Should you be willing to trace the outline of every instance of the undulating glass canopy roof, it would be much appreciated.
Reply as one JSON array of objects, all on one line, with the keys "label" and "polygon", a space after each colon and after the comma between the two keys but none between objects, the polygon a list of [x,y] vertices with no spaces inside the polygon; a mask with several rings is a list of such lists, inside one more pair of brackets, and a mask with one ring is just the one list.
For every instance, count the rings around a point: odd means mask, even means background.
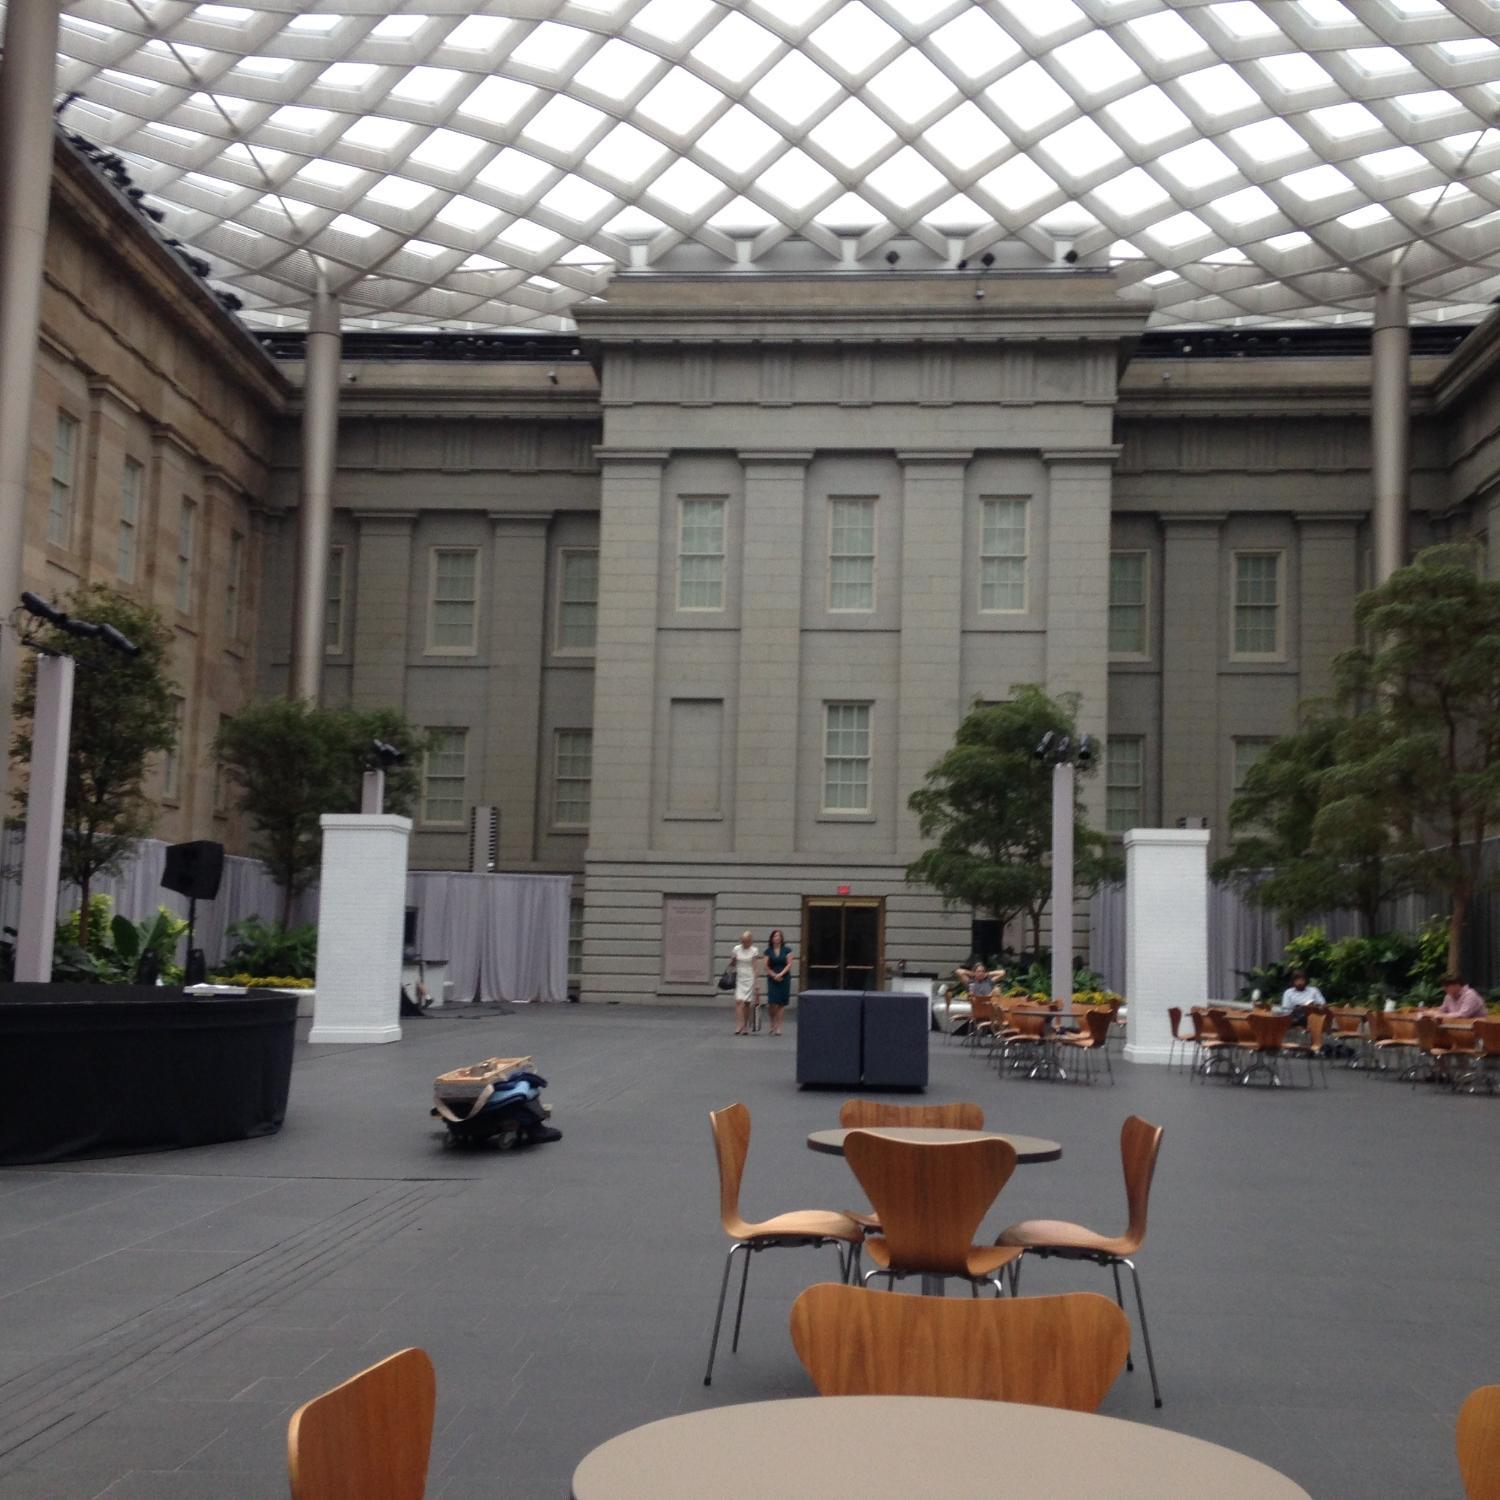
[{"label": "undulating glass canopy roof", "polygon": [[236,293],[255,327],[297,327],[321,270],[352,328],[569,329],[573,305],[601,294],[620,265],[648,267],[688,240],[740,275],[793,235],[826,249],[829,269],[874,255],[888,238],[916,238],[950,264],[1003,240],[1024,241],[1049,262],[1070,243],[1084,264],[1116,263],[1126,295],[1149,304],[1154,326],[1366,323],[1374,289],[1399,261],[1416,322],[1477,321],[1500,294],[1500,0],[982,0],[268,0],[246,6],[176,0],[69,0],[64,9],[58,87],[64,127],[119,154],[167,233],[210,262],[213,283]]}]

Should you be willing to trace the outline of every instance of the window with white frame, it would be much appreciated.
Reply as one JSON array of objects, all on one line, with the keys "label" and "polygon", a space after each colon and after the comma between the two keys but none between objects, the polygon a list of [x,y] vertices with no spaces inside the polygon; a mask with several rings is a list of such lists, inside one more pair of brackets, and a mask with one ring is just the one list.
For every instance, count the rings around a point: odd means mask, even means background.
[{"label": "window with white frame", "polygon": [[871,704],[834,702],[825,705],[825,724],[822,809],[828,813],[867,813],[870,808],[871,744]]},{"label": "window with white frame", "polygon": [[828,606],[831,612],[869,612],[875,608],[876,580],[876,500],[869,497],[832,497],[829,501],[829,551]]},{"label": "window with white frame", "polygon": [[176,802],[181,794],[181,769],[182,765],[181,740],[184,725],[185,700],[175,695],[171,699],[171,743],[162,756],[162,796],[165,801]]},{"label": "window with white frame", "polygon": [[1281,554],[1277,552],[1236,552],[1233,559],[1233,655],[1240,657],[1271,657],[1279,654],[1281,638]]},{"label": "window with white frame", "polygon": [[227,639],[232,643],[240,638],[241,595],[243,567],[244,537],[235,531],[230,537],[224,582],[225,627]]},{"label": "window with white frame", "polygon": [[462,825],[466,809],[466,783],[467,729],[458,727],[436,727],[428,730],[428,747],[424,761],[422,819],[425,824]]},{"label": "window with white frame", "polygon": [[1108,737],[1106,752],[1106,831],[1120,833],[1142,826],[1144,819],[1144,740],[1142,736],[1112,735]]},{"label": "window with white frame", "polygon": [[1263,757],[1274,741],[1269,737],[1237,737],[1233,740],[1232,755],[1232,795],[1236,797],[1243,791],[1246,780],[1251,770]]},{"label": "window with white frame", "polygon": [[566,652],[592,652],[596,646],[599,587],[599,558],[597,549],[565,549],[560,553],[557,649]]},{"label": "window with white frame", "polygon": [[683,610],[718,611],[723,610],[726,542],[726,501],[721,498],[693,497],[680,500],[678,563],[678,609]]},{"label": "window with white frame", "polygon": [[1027,608],[1028,501],[1023,498],[991,498],[981,501],[979,560],[979,608],[985,613],[1022,612]]},{"label": "window with white frame", "polygon": [[584,920],[584,902],[576,898],[570,901],[568,927],[568,976],[570,981],[576,983],[581,979],[583,962]]},{"label": "window with white frame", "polygon": [[197,503],[185,495],[181,502],[177,555],[176,607],[180,612],[190,613],[193,602],[193,570],[197,520]]},{"label": "window with white frame", "polygon": [[59,412],[56,418],[47,531],[47,541],[64,547],[71,546],[74,520],[74,501],[78,438],[81,424],[67,413]]},{"label": "window with white frame", "polygon": [[1108,605],[1108,650],[1112,656],[1144,657],[1148,649],[1147,617],[1148,555],[1145,551],[1115,551],[1110,554]]},{"label": "window with white frame", "polygon": [[342,545],[330,548],[325,593],[325,653],[331,655],[341,654],[344,648],[344,632],[345,566],[346,550]]},{"label": "window with white frame", "polygon": [[555,739],[553,825],[560,827],[582,828],[588,826],[591,812],[592,730],[567,729],[557,731]]},{"label": "window with white frame", "polygon": [[479,555],[476,548],[432,548],[428,653],[470,654],[476,650],[478,613]]},{"label": "window with white frame", "polygon": [[138,543],[144,488],[145,468],[140,462],[127,457],[124,462],[121,479],[119,525],[118,523],[116,569],[119,579],[130,584],[135,581],[138,564]]}]

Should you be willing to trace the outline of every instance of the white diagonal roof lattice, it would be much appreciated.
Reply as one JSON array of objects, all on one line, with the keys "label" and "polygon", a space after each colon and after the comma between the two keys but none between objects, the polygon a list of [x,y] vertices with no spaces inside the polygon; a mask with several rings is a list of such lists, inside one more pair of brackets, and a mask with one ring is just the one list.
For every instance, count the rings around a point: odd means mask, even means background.
[{"label": "white diagonal roof lattice", "polygon": [[1022,240],[1050,259],[1056,240],[1071,240],[1086,263],[1116,261],[1126,295],[1150,301],[1153,326],[1367,323],[1374,291],[1399,258],[1416,322],[1477,321],[1500,296],[1500,0],[603,0],[264,0],[247,6],[176,0],[69,0],[64,9],[58,83],[64,127],[120,154],[168,233],[209,262],[214,283],[237,293],[253,326],[297,328],[320,269],[342,297],[347,328],[569,329],[574,304],[602,294],[617,266],[651,265],[686,241],[741,272],[790,236],[814,242],[836,266],[853,229],[866,256],[895,236],[921,241],[938,257],[976,256],[1000,240]]}]

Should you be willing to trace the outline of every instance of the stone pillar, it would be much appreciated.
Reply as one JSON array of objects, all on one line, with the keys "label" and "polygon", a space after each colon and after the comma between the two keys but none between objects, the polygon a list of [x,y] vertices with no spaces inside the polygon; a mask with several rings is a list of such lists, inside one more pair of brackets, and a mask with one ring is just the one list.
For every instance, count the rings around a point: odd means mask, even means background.
[{"label": "stone pillar", "polygon": [[607,770],[609,784],[594,801],[589,846],[613,853],[643,852],[649,847],[657,624],[660,584],[662,486],[666,452],[601,448],[596,450],[601,464],[600,575],[594,711],[594,764]]},{"label": "stone pillar", "polygon": [[290,682],[290,696],[316,704],[320,698],[325,649],[325,608],[332,513],[332,490],[336,460],[341,346],[340,301],[321,284],[321,280],[310,311],[303,371],[301,469]]},{"label": "stone pillar", "polygon": [[1299,688],[1302,698],[1328,698],[1334,693],[1334,657],[1356,644],[1353,615],[1356,594],[1357,560],[1354,518],[1346,515],[1297,515],[1299,599],[1298,603],[1299,643],[1296,651],[1300,674]]},{"label": "stone pillar", "polygon": [[494,513],[490,516],[493,538],[490,562],[493,604],[488,679],[488,753],[482,777],[483,801],[497,805],[500,815],[500,858],[507,862],[535,860],[538,811],[538,765],[543,662],[550,623],[547,614],[547,515]]},{"label": "stone pillar", "polygon": [[1163,516],[1162,618],[1169,623],[1161,640],[1162,686],[1161,741],[1162,821],[1169,825],[1184,817],[1212,817],[1219,805],[1218,668],[1228,609],[1220,552],[1221,515]]},{"label": "stone pillar", "polygon": [[1170,1006],[1186,1010],[1208,999],[1207,866],[1208,831],[1204,830],[1137,829],[1126,832],[1126,968],[1127,1038],[1124,1055],[1127,1061],[1166,1064],[1171,1048]]},{"label": "stone pillar", "polygon": [[[0,66],[0,745],[9,748],[11,703],[19,662],[19,640],[6,618],[17,603],[22,585],[25,545],[28,471],[32,448],[31,422],[54,145],[53,103],[59,28],[59,0],[32,0],[7,6]],[[0,756],[0,803],[8,781],[8,753]]]},{"label": "stone pillar", "polygon": [[1410,334],[1406,291],[1396,270],[1389,284],[1376,292],[1372,330],[1371,411],[1373,583],[1381,584],[1406,562],[1410,458]]},{"label": "stone pillar", "polygon": [[349,615],[351,638],[346,648],[352,664],[350,702],[356,709],[404,704],[409,622],[413,574],[412,541],[415,512],[355,512],[358,536],[351,567],[346,570],[345,589],[354,591],[354,606]]},{"label": "stone pillar", "polygon": [[70,656],[39,655],[28,782],[20,912],[17,925],[14,974],[17,982],[47,982],[51,980],[66,790],[67,768],[75,663]]},{"label": "stone pillar", "polygon": [[[1079,699],[1078,730],[1095,738],[1102,749],[1107,731],[1108,681],[1108,603],[1112,468],[1120,448],[1111,446],[1091,449],[1047,451],[1043,455],[1048,468],[1046,638],[1046,690],[1051,694],[1074,693]],[[1086,815],[1093,826],[1102,827],[1104,803],[1103,777],[1094,777],[1082,783]]]},{"label": "stone pillar", "polygon": [[399,1019],[403,930],[411,819],[392,815],[326,814],[320,819],[323,835],[318,922],[315,1017],[309,1040],[315,1043],[380,1043],[401,1040]]},{"label": "stone pillar", "polygon": [[[914,859],[922,847],[916,816],[907,809],[907,798],[951,745],[966,706],[961,700],[963,539],[966,466],[973,454],[966,450],[897,453],[903,469],[902,525],[897,764],[897,851],[903,859]],[[1010,685],[996,683],[993,696],[1001,696]]]},{"label": "stone pillar", "polygon": [[[785,708],[790,702],[794,717],[801,659],[802,575],[801,548],[788,541],[801,536],[809,452],[741,452],[745,476],[741,554],[741,623],[739,635],[738,727],[734,773],[735,848],[743,852],[784,853],[797,847],[795,808],[797,725],[786,723]],[[775,699],[779,705],[777,713],[759,713],[756,708]]]}]

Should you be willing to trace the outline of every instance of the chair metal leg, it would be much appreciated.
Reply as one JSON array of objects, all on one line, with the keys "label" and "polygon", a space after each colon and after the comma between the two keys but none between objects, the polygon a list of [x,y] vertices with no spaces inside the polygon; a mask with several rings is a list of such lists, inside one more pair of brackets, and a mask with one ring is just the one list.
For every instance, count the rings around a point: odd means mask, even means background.
[{"label": "chair metal leg", "polygon": [[[1113,1276],[1116,1301],[1122,1312],[1125,1311],[1121,1281],[1119,1275],[1119,1261],[1112,1260],[1110,1264]],[[1127,1371],[1133,1371],[1133,1353],[1128,1347],[1126,1367]]]},{"label": "chair metal leg", "polygon": [[1110,1059],[1107,1046],[1105,1046],[1104,1053],[1106,1068],[1111,1086],[1114,1086],[1115,1081],[1113,1076],[1112,1063]]},{"label": "chair metal leg", "polygon": [[1138,1271],[1133,1261],[1125,1258],[1124,1263],[1131,1271],[1134,1283],[1139,1319],[1148,1362],[1148,1367],[1153,1388],[1154,1406],[1159,1409],[1162,1405],[1162,1401],[1144,1307]]},{"label": "chair metal leg", "polygon": [[732,1352],[737,1352],[748,1278],[748,1269],[753,1248],[747,1245],[747,1251],[742,1266],[742,1277],[738,1300],[736,1317],[731,1348]]},{"label": "chair metal leg", "polygon": [[703,1383],[706,1387],[710,1384],[727,1292],[727,1288],[734,1255],[747,1247],[743,1242],[736,1242],[731,1248],[726,1258],[712,1335],[708,1364]]}]

